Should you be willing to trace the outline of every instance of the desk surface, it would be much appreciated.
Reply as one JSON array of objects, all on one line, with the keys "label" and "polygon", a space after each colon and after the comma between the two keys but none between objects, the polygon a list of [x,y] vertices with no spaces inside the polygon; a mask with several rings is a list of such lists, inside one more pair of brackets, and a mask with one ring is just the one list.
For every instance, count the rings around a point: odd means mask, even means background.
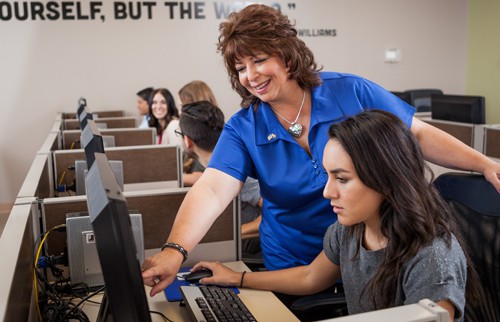
[{"label": "desk surface", "polygon": [[[281,321],[285,322],[292,321],[299,321],[282,303],[272,292],[247,289],[241,288],[239,296],[258,321]],[[186,307],[180,307],[178,302],[168,302],[163,291],[153,297],[149,297],[149,293],[150,287],[145,287],[149,305],[150,311],[159,311],[175,322],[184,321],[192,321],[190,313]],[[91,321],[95,321],[99,310],[99,305],[91,303],[86,303],[83,309]],[[244,262],[232,262],[224,264],[235,270],[241,271],[245,270],[249,271]],[[152,314],[152,322],[164,321],[162,317],[156,314]]]}]

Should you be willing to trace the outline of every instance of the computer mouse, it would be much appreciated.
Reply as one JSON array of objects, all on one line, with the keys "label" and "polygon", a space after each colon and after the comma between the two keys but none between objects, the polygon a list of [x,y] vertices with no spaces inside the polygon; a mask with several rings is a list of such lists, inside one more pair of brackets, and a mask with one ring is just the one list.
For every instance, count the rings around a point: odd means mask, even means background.
[{"label": "computer mouse", "polygon": [[211,277],[213,275],[211,270],[204,268],[202,269],[201,269],[191,272],[184,276],[184,280],[189,283],[192,284],[194,284],[199,283],[200,279],[207,277]]}]

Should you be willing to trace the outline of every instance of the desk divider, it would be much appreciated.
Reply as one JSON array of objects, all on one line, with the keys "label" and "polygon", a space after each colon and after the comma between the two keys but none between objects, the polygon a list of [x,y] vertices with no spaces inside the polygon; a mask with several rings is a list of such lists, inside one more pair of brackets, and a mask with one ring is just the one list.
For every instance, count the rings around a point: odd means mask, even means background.
[{"label": "desk divider", "polygon": [[[97,116],[98,117],[103,118],[118,117],[122,117],[126,116],[124,110],[105,110],[101,111],[90,111],[92,114]],[[76,113],[63,113],[62,116],[63,119],[76,119]]]},{"label": "desk divider", "polygon": [[485,126],[484,131],[484,153],[485,155],[493,158],[500,159],[500,125],[488,125],[490,126]]},{"label": "desk divider", "polygon": [[[119,160],[123,161],[124,176],[124,183],[142,183],[153,182],[174,181],[178,182],[178,187],[182,187],[182,170],[181,151],[179,146],[171,145],[144,145],[142,146],[121,147],[107,148],[105,151],[108,160]],[[74,171],[68,169],[74,166],[76,160],[85,160],[84,149],[78,149],[76,150],[62,150],[54,151],[54,176],[57,186],[64,172],[64,179],[62,183],[72,184],[75,175]]]},{"label": "desk divider", "polygon": [[449,121],[430,119],[422,119],[423,121],[436,127],[453,136],[467,145],[475,149],[474,142],[474,124],[468,123],[453,122]]},{"label": "desk divider", "polygon": [[38,153],[35,157],[33,162],[24,180],[17,197],[19,198],[30,197],[36,197],[40,199],[46,198],[54,196],[54,185],[52,161],[52,154],[48,153]]},{"label": "desk divider", "polygon": [[12,209],[3,232],[0,238],[0,254],[2,254],[2,275],[0,279],[0,321],[38,321],[34,299],[33,286],[34,249],[35,237],[40,233],[35,229],[38,216],[36,199],[32,197],[32,202],[20,204],[15,203]]},{"label": "desk divider", "polygon": [[56,150],[61,149],[62,143],[61,136],[61,132],[59,131],[55,131],[57,132],[51,132],[47,137],[40,148],[38,152],[41,153],[49,153],[52,151]]},{"label": "desk divider", "polygon": [[[144,246],[146,250],[161,248],[169,234],[179,208],[189,188],[178,188],[176,189],[163,189],[148,191],[140,191],[124,192],[129,211],[138,211],[142,216],[144,235]],[[240,210],[239,199],[235,198],[214,223],[200,243],[199,247],[205,247],[201,254],[192,258],[189,264],[194,264],[192,261],[204,259],[211,260],[225,260],[230,261],[239,260],[241,256],[240,237]],[[57,225],[65,223],[67,213],[87,212],[86,196],[73,196],[69,197],[50,198],[42,200],[42,212],[43,230],[47,230]],[[65,234],[54,233],[47,238],[48,254],[53,255],[58,255],[64,251],[66,240]]]},{"label": "desk divider", "polygon": [[[142,128],[118,128],[114,129],[99,129],[102,136],[113,136],[115,140],[115,147],[123,146],[156,145],[156,129],[152,128],[140,129]],[[80,142],[81,130],[64,130],[62,133],[62,149],[80,149],[81,147]]]},{"label": "desk divider", "polygon": [[[136,128],[136,117],[129,117],[123,116],[125,117],[107,117],[97,118],[93,120],[97,123],[105,123],[107,126],[107,128]],[[73,130],[80,129],[80,122],[76,119],[64,119],[64,130]]]}]

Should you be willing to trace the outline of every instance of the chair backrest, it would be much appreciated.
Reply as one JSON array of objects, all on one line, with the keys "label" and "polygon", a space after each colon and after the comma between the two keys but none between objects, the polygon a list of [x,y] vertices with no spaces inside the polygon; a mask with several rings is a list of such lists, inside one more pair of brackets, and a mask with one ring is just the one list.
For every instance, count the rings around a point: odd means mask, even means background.
[{"label": "chair backrest", "polygon": [[459,173],[446,173],[439,176],[434,183],[437,189],[452,208],[452,212],[456,217],[463,238],[470,254],[473,264],[479,275],[485,296],[478,305],[466,304],[466,312],[465,321],[500,321],[500,273],[500,195],[488,181],[482,175]]}]

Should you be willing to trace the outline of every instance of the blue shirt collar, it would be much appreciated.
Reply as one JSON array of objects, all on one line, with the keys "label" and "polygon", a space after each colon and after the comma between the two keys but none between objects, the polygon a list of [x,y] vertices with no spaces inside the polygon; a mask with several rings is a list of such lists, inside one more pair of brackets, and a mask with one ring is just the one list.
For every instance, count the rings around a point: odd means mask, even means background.
[{"label": "blue shirt collar", "polygon": [[[281,124],[272,110],[269,104],[260,101],[255,114],[255,136],[256,145],[261,145],[268,144],[280,139],[296,143],[296,142],[293,138]],[[336,98],[327,86],[320,85],[312,89],[312,104],[311,129],[317,124],[327,122],[331,123],[343,117],[342,110]],[[253,105],[248,108],[253,109]]]}]

